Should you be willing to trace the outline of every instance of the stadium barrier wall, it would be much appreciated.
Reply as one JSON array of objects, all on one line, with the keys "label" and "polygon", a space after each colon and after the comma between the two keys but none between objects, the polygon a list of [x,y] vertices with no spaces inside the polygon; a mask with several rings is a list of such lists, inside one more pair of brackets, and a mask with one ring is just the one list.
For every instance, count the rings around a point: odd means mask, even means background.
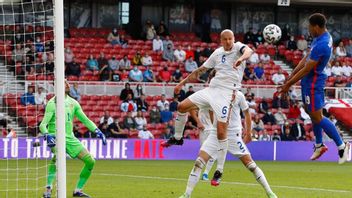
[{"label": "stadium barrier wall", "polygon": [[[119,160],[195,160],[200,148],[200,144],[198,140],[186,140],[183,146],[176,146],[168,148],[161,148],[160,143],[165,140],[158,139],[152,140],[128,139],[107,139],[107,146],[103,146],[101,140],[91,138],[89,139],[80,139],[96,159]],[[268,161],[308,161],[311,154],[313,145],[312,142],[252,142],[247,145],[255,160]],[[45,141],[41,138],[17,138],[13,139],[5,138],[0,138],[0,159],[43,159],[50,158],[52,154],[50,152]],[[338,160],[336,147],[333,142],[327,142],[326,145],[330,148],[328,152],[321,157],[320,161],[336,161]],[[230,154],[228,156],[228,160],[238,160]],[[349,162],[351,159],[351,151],[349,154]]]}]

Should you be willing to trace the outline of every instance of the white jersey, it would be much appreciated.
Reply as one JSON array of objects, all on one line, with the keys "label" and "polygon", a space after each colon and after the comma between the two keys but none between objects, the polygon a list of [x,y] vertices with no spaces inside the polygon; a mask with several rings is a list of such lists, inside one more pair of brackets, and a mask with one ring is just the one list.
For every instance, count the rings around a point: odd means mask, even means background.
[{"label": "white jersey", "polygon": [[209,111],[211,110],[207,108],[203,108],[199,110],[198,115],[199,119],[204,126],[204,131],[212,131],[216,130],[211,120]]},{"label": "white jersey", "polygon": [[[240,112],[240,110],[244,111],[248,109],[249,107],[246,101],[244,94],[240,91],[236,91],[236,94],[234,102],[233,101],[232,106],[230,114],[229,124],[227,129],[228,133],[228,139],[232,139],[236,137],[239,137],[241,138],[242,134],[242,122]],[[214,122],[214,126],[216,127],[216,122]]]},{"label": "white jersey", "polygon": [[246,45],[240,42],[235,42],[231,51],[225,51],[223,47],[221,47],[215,50],[203,65],[207,68],[214,68],[216,71],[215,77],[211,79],[209,86],[219,88],[224,88],[232,90],[236,90],[241,87],[241,83],[246,65],[245,61],[241,62],[243,63],[234,70],[233,65],[242,55],[243,50]]}]

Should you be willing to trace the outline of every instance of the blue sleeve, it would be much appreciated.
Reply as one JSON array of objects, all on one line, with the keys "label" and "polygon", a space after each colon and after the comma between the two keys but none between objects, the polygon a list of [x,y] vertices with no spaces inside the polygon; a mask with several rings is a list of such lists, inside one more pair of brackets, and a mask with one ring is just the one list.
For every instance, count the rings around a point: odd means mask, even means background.
[{"label": "blue sleeve", "polygon": [[324,47],[319,46],[315,46],[312,50],[310,54],[309,59],[316,61],[320,61],[319,60],[324,54]]}]

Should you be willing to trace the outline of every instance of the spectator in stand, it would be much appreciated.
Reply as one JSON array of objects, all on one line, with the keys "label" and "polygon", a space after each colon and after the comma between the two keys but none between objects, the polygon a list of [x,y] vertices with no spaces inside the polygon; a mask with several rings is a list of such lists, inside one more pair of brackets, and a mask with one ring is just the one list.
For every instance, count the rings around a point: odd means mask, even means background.
[{"label": "spectator in stand", "polygon": [[132,63],[134,65],[142,65],[141,58],[142,60],[142,57],[140,51],[137,51],[133,58]]},{"label": "spectator in stand", "polygon": [[197,46],[196,50],[194,52],[194,59],[197,63],[197,65],[202,65],[200,63],[202,62],[200,60],[201,56],[201,52],[202,54],[200,46]]},{"label": "spectator in stand", "polygon": [[287,119],[286,115],[282,112],[282,108],[279,108],[277,113],[275,113],[274,118],[275,116],[276,124],[280,125],[284,125],[284,124]]},{"label": "spectator in stand", "polygon": [[153,72],[148,65],[147,67],[146,65],[146,69],[143,74],[143,81],[146,82],[156,82],[155,76]]},{"label": "spectator in stand", "polygon": [[293,137],[291,133],[290,128],[286,128],[285,130],[281,135],[281,141],[295,141],[295,137]]},{"label": "spectator in stand", "polygon": [[193,86],[189,86],[188,91],[186,93],[186,98],[195,93],[193,89]]},{"label": "spectator in stand", "polygon": [[299,99],[299,97],[297,92],[295,88],[293,87],[291,87],[288,93],[290,99],[289,100],[295,101]]},{"label": "spectator in stand", "polygon": [[351,40],[350,38],[349,43],[346,47],[346,53],[348,57],[352,57],[352,38]]},{"label": "spectator in stand", "polygon": [[113,28],[111,32],[109,34],[107,38],[107,40],[110,44],[114,46],[115,45],[119,45],[121,44],[120,41],[119,35],[117,29],[115,28]]},{"label": "spectator in stand", "polygon": [[186,55],[186,59],[189,59],[187,58],[192,57],[194,61],[195,56],[194,51],[192,49],[191,45],[188,45],[186,51],[185,49]]},{"label": "spectator in stand", "polygon": [[112,79],[112,72],[109,68],[107,62],[107,60],[105,65],[105,62],[100,62],[103,64],[100,64],[104,66],[100,67],[99,73],[100,81],[111,81]]},{"label": "spectator in stand", "polygon": [[141,58],[141,62],[143,66],[151,66],[153,63],[152,57],[149,55],[147,51],[146,51],[144,56]]},{"label": "spectator in stand", "polygon": [[122,48],[127,48],[128,46],[128,41],[123,33],[120,37],[120,44]]},{"label": "spectator in stand", "polygon": [[350,77],[352,74],[352,68],[349,64],[351,63],[349,62],[343,62],[341,70],[342,75],[347,76],[345,77]]},{"label": "spectator in stand", "polygon": [[134,94],[132,88],[131,90],[130,85],[131,84],[127,83],[125,84],[125,88],[121,90],[120,96],[120,100],[126,100],[126,99],[129,93],[130,94],[132,95],[132,98],[134,98]]},{"label": "spectator in stand", "polygon": [[178,98],[176,97],[174,97],[172,102],[171,102],[169,107],[171,112],[176,112],[177,111],[177,107],[179,103],[178,100]]},{"label": "spectator in stand", "polygon": [[169,35],[169,33],[168,29],[163,20],[162,21],[161,20],[157,29],[157,35],[164,37]]},{"label": "spectator in stand", "polygon": [[166,36],[164,41],[163,39],[163,48],[164,50],[167,49],[167,48],[170,44],[172,50],[174,47],[174,45],[172,41],[171,41],[169,36],[167,36]]},{"label": "spectator in stand", "polygon": [[334,87],[346,87],[346,83],[344,82],[343,81],[341,76],[337,76],[335,82],[334,83]]},{"label": "spectator in stand", "polygon": [[128,133],[129,135],[128,131],[122,130],[120,126],[119,125],[119,118],[117,117],[115,117],[113,123],[109,125],[108,130],[113,138],[128,138]]},{"label": "spectator in stand", "polygon": [[278,130],[275,130],[272,136],[271,141],[281,141],[281,137],[282,136],[278,135]]},{"label": "spectator in stand", "polygon": [[69,95],[73,98],[78,101],[80,101],[81,98],[80,93],[78,89],[78,83],[76,82],[72,84],[74,85],[72,86],[70,86],[70,93]]},{"label": "spectator in stand", "polygon": [[292,50],[296,50],[297,48],[297,44],[295,40],[294,36],[290,36],[290,39],[287,44],[287,49]]},{"label": "spectator in stand", "polygon": [[208,44],[206,48],[204,48],[201,54],[203,55],[201,56],[208,57],[206,58],[210,57],[210,56],[213,52],[213,51],[211,47],[211,44]]},{"label": "spectator in stand", "polygon": [[256,51],[255,47],[252,47],[253,53],[248,60],[250,64],[258,64],[260,62],[259,57],[259,56],[256,52]]},{"label": "spectator in stand", "polygon": [[264,53],[260,55],[260,61],[263,63],[269,63],[271,59],[270,55],[268,53]]},{"label": "spectator in stand", "polygon": [[47,60],[45,64],[45,70],[47,75],[49,74],[53,74],[54,70],[54,57],[53,53],[48,53],[47,58]]},{"label": "spectator in stand", "polygon": [[165,131],[162,136],[162,139],[166,139],[166,140],[171,138],[172,136],[173,138],[173,134],[171,132],[170,128],[165,128]]},{"label": "spectator in stand", "polygon": [[130,70],[129,75],[130,81],[135,82],[142,82],[143,80],[143,75],[142,71],[138,69],[138,66],[134,66],[133,70]]},{"label": "spectator in stand", "polygon": [[37,37],[34,44],[35,46],[36,51],[37,53],[44,52],[45,48],[44,44],[43,43],[40,38],[41,37]]},{"label": "spectator in stand", "polygon": [[301,35],[297,42],[297,48],[302,51],[305,51],[308,47],[308,43],[306,39],[305,41],[304,35]]},{"label": "spectator in stand", "polygon": [[342,68],[339,61],[336,61],[334,65],[331,69],[331,71],[333,75],[333,76],[337,76],[342,75]]},{"label": "spectator in stand", "polygon": [[261,63],[260,62],[256,68],[255,66],[254,72],[255,76],[255,80],[258,81],[263,81],[267,80],[265,78],[263,64]]},{"label": "spectator in stand", "polygon": [[272,77],[272,81],[273,81],[275,85],[283,85],[286,79],[285,75],[283,74],[281,69],[279,69],[277,74],[276,72]]},{"label": "spectator in stand", "polygon": [[137,84],[135,91],[134,98],[136,99],[140,98],[140,96],[144,94],[145,90],[145,89],[141,84]]},{"label": "spectator in stand", "polygon": [[65,71],[67,76],[71,76],[70,75],[79,77],[81,73],[80,63],[79,65],[75,60],[75,57],[74,59],[73,57],[72,62],[66,64],[66,68]]},{"label": "spectator in stand", "polygon": [[299,119],[297,119],[296,118],[295,123],[293,123],[290,129],[290,130],[292,134],[295,139],[295,140],[299,141],[297,140],[306,140],[306,135],[305,135],[306,133],[304,128],[302,124],[300,123],[303,122]]},{"label": "spectator in stand", "polygon": [[255,96],[256,95],[252,92],[250,87],[249,86],[246,90],[246,93],[244,94],[246,98],[247,101],[250,97],[251,98],[253,99]]},{"label": "spectator in stand", "polygon": [[159,35],[157,35],[156,38],[153,39],[153,51],[158,52],[163,51],[164,47],[163,49],[163,44],[162,40],[161,40]]},{"label": "spectator in stand", "polygon": [[132,115],[132,112],[128,112],[126,116],[124,117],[123,124],[124,128],[129,130],[132,131],[136,130],[137,125],[135,119]]},{"label": "spectator in stand", "polygon": [[114,71],[118,71],[119,69],[119,62],[120,64],[119,60],[117,60],[115,55],[114,54],[108,62],[109,70]]},{"label": "spectator in stand", "polygon": [[[37,54],[35,51],[35,47],[34,45],[30,45],[30,49],[28,51],[27,49],[26,56],[27,57],[29,57],[32,62],[34,62],[36,58],[36,54]],[[71,52],[72,56],[71,58],[70,54],[68,55],[67,56],[68,57],[66,62],[66,53],[65,54],[65,65],[67,62],[71,62],[73,57],[73,54],[70,49],[68,49],[68,50],[65,51],[67,52],[69,50],[69,52]]]},{"label": "spectator in stand", "polygon": [[123,69],[130,70],[131,68],[131,61],[129,60],[127,55],[122,56],[124,57],[119,61],[119,65],[121,71]]},{"label": "spectator in stand", "polygon": [[128,94],[126,99],[125,99],[121,105],[121,111],[124,112],[137,112],[137,105],[134,101],[132,97],[132,94]]},{"label": "spectator in stand", "polygon": [[144,116],[141,111],[137,111],[137,115],[135,116],[135,120],[137,127],[136,126],[137,130],[139,130],[143,129],[143,126],[147,125],[147,121],[145,117]]},{"label": "spectator in stand", "polygon": [[164,69],[160,71],[159,70],[159,75],[158,75],[160,83],[161,82],[165,82],[167,83],[171,81],[171,73],[169,71],[167,66],[164,66]]},{"label": "spectator in stand", "polygon": [[259,113],[263,113],[264,114],[269,110],[269,106],[267,102],[265,97],[263,97],[263,98],[259,104]]},{"label": "spectator in stand", "polygon": [[176,60],[174,54],[174,50],[172,49],[172,45],[170,44],[168,44],[165,50],[165,47],[162,55],[163,60],[170,62],[174,62]]},{"label": "spectator in stand", "polygon": [[138,138],[143,139],[154,139],[154,137],[152,133],[147,129],[146,125],[145,124],[141,130],[139,130],[138,134]]},{"label": "spectator in stand", "polygon": [[343,42],[341,41],[337,47],[336,48],[336,55],[339,57],[343,57],[347,56],[347,52],[345,47],[344,46]]},{"label": "spectator in stand", "polygon": [[274,125],[276,124],[276,120],[274,116],[271,111],[271,109],[268,109],[267,111],[262,118],[263,123],[265,124]]},{"label": "spectator in stand", "polygon": [[292,29],[289,24],[286,24],[282,29],[282,34],[281,41],[285,41],[289,40],[289,39],[292,34],[291,35]]},{"label": "spectator in stand", "polygon": [[143,93],[136,101],[137,106],[137,110],[140,111],[144,112],[148,112],[148,109],[149,105],[145,99],[145,95]]},{"label": "spectator in stand", "polygon": [[197,80],[198,82],[202,83],[206,83],[210,81],[210,80],[209,78],[213,71],[216,72],[214,71],[216,70],[212,69],[210,70],[209,70],[200,75],[198,75]]},{"label": "spectator in stand", "polygon": [[122,69],[122,71],[120,73],[118,77],[120,81],[125,82],[129,82],[129,71],[125,70],[127,69]]},{"label": "spectator in stand", "polygon": [[299,119],[301,113],[300,110],[299,103],[300,102],[296,101],[292,104],[292,102],[289,107],[289,111],[287,117],[289,119],[294,120]]},{"label": "spectator in stand", "polygon": [[16,48],[12,51],[13,59],[13,60],[15,63],[19,62],[23,62],[25,57],[25,53],[24,49],[23,49],[21,44],[16,44]]},{"label": "spectator in stand", "polygon": [[244,44],[246,44],[253,43],[254,39],[253,29],[251,26],[248,31],[248,32],[245,33],[244,38]]},{"label": "spectator in stand", "polygon": [[172,75],[172,82],[178,83],[182,81],[183,80],[183,76],[179,68],[178,67]]},{"label": "spectator in stand", "polygon": [[109,125],[113,123],[114,121],[109,112],[110,111],[104,111],[104,115],[100,118],[100,124],[101,124],[105,122]]},{"label": "spectator in stand", "polygon": [[34,94],[34,88],[31,86],[28,87],[28,92],[23,94],[20,99],[21,100],[21,104],[25,106],[30,105],[35,105],[35,98],[33,92]]},{"label": "spectator in stand", "polygon": [[47,102],[46,97],[46,93],[42,91],[44,91],[44,90],[42,86],[39,86],[36,93],[35,94],[35,104],[38,105],[46,105]]},{"label": "spectator in stand", "polygon": [[186,92],[182,89],[181,89],[179,94],[176,95],[176,97],[177,97],[179,102],[182,102],[186,97]]},{"label": "spectator in stand", "polygon": [[332,76],[332,61],[330,61],[329,65],[328,63],[324,70],[325,73],[328,77]]},{"label": "spectator in stand", "polygon": [[271,138],[266,129],[264,129],[262,134],[259,135],[259,139],[257,140],[262,141],[271,141]]},{"label": "spectator in stand", "polygon": [[261,132],[263,129],[264,131],[264,125],[263,121],[259,118],[259,115],[255,115],[255,116],[252,122],[252,133],[255,133],[253,134]]},{"label": "spectator in stand", "polygon": [[167,123],[171,120],[172,120],[173,117],[173,113],[169,110],[169,107],[170,106],[166,105],[164,110],[160,112],[161,117],[160,121],[162,122],[160,123]]},{"label": "spectator in stand", "polygon": [[67,47],[64,54],[65,60],[65,62],[66,64],[72,62],[72,60],[74,56],[74,55],[72,51],[69,47]]},{"label": "spectator in stand", "polygon": [[346,84],[346,88],[352,88],[352,81],[350,81]]},{"label": "spectator in stand", "polygon": [[86,63],[87,69],[91,70],[92,71],[97,71],[99,70],[99,66],[98,62],[94,57],[92,54],[90,54]]},{"label": "spectator in stand", "polygon": [[186,52],[183,50],[181,45],[180,45],[179,44],[178,49],[175,50],[174,53],[175,60],[178,62],[184,62],[186,59]]},{"label": "spectator in stand", "polygon": [[194,61],[192,56],[191,56],[186,60],[185,65],[185,71],[189,73],[190,73],[197,69],[198,67],[197,63]]},{"label": "spectator in stand", "polygon": [[145,37],[147,40],[151,40],[155,38],[156,34],[156,32],[154,26],[150,20],[147,20],[144,28]]},{"label": "spectator in stand", "polygon": [[157,101],[157,106],[160,111],[163,111],[167,106],[168,108],[170,104],[168,100],[166,100],[166,98],[165,94],[162,94],[161,97],[161,99]]},{"label": "spectator in stand", "polygon": [[12,41],[13,40],[14,32],[10,27],[11,26],[7,25],[5,26],[4,35],[5,36],[4,39],[8,41]]},{"label": "spectator in stand", "polygon": [[108,126],[107,122],[105,122],[100,124],[99,124],[98,128],[99,128],[101,132],[106,136],[104,137],[110,136],[110,131],[108,130],[109,124]]},{"label": "spectator in stand", "polygon": [[249,107],[249,112],[254,115],[257,114],[256,109],[256,104],[253,98],[252,97],[248,97],[247,99],[247,103]]},{"label": "spectator in stand", "polygon": [[249,68],[249,71],[245,74],[244,78],[248,80],[255,80],[256,78],[255,73],[253,68]]},{"label": "spectator in stand", "polygon": [[149,114],[150,118],[150,123],[157,124],[155,123],[160,123],[161,116],[160,113],[159,109],[155,106],[153,106]]},{"label": "spectator in stand", "polygon": [[264,40],[262,31],[259,30],[254,36],[254,43],[256,46],[260,45],[264,43]]}]

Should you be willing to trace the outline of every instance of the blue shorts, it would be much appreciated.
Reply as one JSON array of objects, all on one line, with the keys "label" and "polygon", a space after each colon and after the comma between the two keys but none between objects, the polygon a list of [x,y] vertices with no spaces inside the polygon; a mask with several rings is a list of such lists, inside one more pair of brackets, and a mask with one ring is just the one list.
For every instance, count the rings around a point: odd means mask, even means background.
[{"label": "blue shorts", "polygon": [[324,98],[324,89],[322,88],[317,88],[313,89],[310,87],[302,87],[302,100],[303,102],[307,107],[310,112],[313,112],[323,108],[325,103]]}]

